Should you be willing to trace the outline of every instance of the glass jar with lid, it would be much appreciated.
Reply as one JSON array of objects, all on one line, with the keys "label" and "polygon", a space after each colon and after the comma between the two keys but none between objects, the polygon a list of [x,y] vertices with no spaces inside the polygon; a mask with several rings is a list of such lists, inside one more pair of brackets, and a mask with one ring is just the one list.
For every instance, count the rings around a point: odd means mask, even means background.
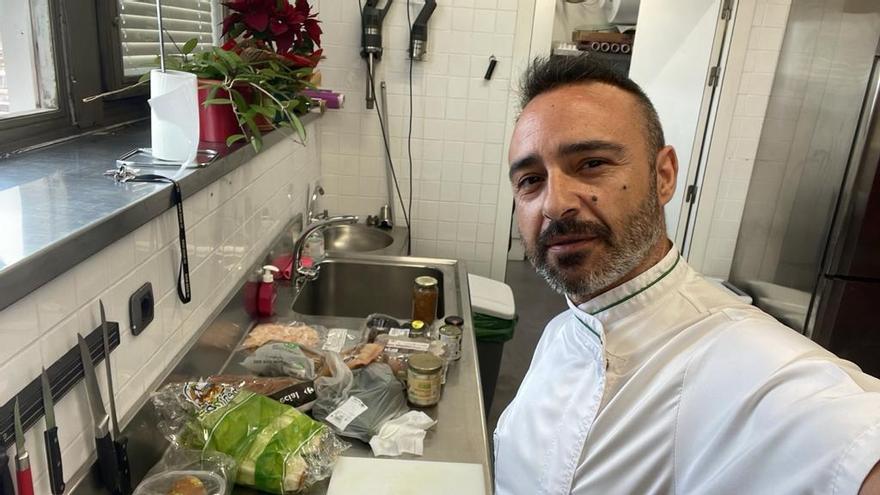
[{"label": "glass jar with lid", "polygon": [[420,276],[415,279],[413,295],[412,320],[420,320],[429,326],[433,323],[436,317],[439,295],[439,283],[436,278],[429,276]]},{"label": "glass jar with lid", "polygon": [[416,353],[409,356],[407,374],[407,398],[412,405],[420,407],[428,407],[436,405],[440,401],[442,382],[443,360],[431,353]]}]

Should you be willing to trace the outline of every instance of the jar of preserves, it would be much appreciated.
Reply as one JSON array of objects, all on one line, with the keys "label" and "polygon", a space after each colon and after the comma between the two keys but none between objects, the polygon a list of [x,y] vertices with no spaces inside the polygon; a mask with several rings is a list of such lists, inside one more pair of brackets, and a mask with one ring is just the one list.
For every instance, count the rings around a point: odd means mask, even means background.
[{"label": "jar of preserves", "polygon": [[436,278],[429,276],[421,276],[416,278],[413,291],[413,301],[412,320],[420,320],[428,326],[434,322],[437,310],[439,295],[439,284]]},{"label": "jar of preserves", "polygon": [[416,353],[409,356],[407,374],[407,397],[410,404],[420,407],[428,407],[436,405],[440,401],[443,360],[431,353]]}]

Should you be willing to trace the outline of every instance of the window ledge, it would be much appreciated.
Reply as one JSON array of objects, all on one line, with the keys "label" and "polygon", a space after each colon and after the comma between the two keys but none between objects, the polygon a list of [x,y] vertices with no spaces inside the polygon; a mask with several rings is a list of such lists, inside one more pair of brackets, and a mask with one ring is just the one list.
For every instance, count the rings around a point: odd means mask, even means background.
[{"label": "window ledge", "polygon": [[[150,126],[148,120],[108,131],[90,134],[56,145],[0,160],[0,310],[4,309],[69,269],[160,215],[173,206],[170,185],[149,183],[116,183],[103,172],[115,168],[115,159],[133,148],[150,146]],[[257,154],[251,146],[240,144],[224,150],[207,168],[185,169],[177,177],[184,200],[247,162]],[[286,130],[264,134],[264,148],[270,147],[288,136]],[[140,167],[141,173],[154,173],[169,176],[177,175],[177,169]],[[314,121],[320,114],[311,113],[301,118],[304,125]]]}]

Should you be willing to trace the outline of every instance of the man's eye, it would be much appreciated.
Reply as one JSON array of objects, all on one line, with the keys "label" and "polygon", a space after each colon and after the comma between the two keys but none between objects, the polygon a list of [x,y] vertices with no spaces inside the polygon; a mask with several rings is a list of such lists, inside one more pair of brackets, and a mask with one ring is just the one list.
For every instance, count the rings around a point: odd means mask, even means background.
[{"label": "man's eye", "polygon": [[542,177],[531,175],[533,176],[528,176],[524,177],[517,182],[517,188],[521,190],[530,188],[542,181]]},{"label": "man's eye", "polygon": [[588,159],[581,162],[581,168],[586,168],[590,169],[598,167],[607,163],[607,161],[603,159],[598,159],[594,158],[592,159]]}]

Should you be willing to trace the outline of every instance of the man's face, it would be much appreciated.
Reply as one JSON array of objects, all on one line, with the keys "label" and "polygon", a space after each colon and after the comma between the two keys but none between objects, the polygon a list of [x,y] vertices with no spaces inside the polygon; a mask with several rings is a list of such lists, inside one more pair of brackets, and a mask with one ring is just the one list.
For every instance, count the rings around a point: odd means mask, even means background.
[{"label": "man's face", "polygon": [[517,122],[509,152],[510,176],[516,207],[516,217],[528,258],[553,288],[567,294],[576,302],[582,302],[615,285],[640,266],[665,235],[662,207],[672,196],[677,168],[674,152],[667,146],[659,154],[649,149],[643,112],[635,96],[602,82],[564,86],[542,94],[528,103]]}]

